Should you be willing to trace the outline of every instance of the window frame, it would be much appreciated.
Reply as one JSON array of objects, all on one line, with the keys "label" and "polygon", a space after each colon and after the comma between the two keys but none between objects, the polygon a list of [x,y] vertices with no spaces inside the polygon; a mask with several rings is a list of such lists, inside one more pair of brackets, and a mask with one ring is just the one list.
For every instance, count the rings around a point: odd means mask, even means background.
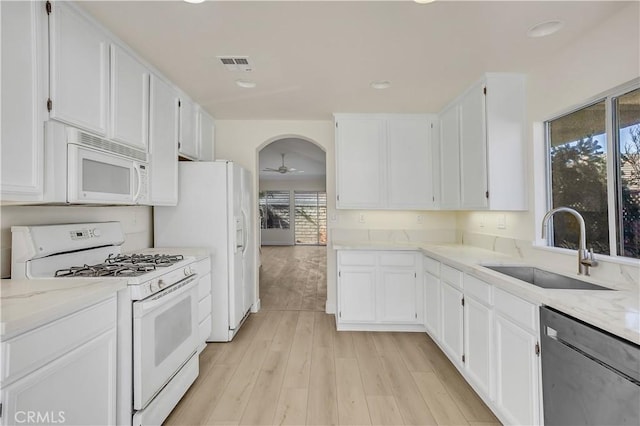
[{"label": "window frame", "polygon": [[[598,254],[598,256],[608,256],[613,260],[635,264],[640,263],[639,259],[618,255],[618,251],[622,246],[621,237],[622,229],[620,225],[622,218],[618,216],[620,200],[618,196],[619,187],[622,183],[617,170],[620,154],[618,131],[614,133],[614,127],[616,122],[614,100],[627,93],[640,88],[640,78],[636,78],[590,98],[584,102],[561,111],[542,121],[542,129],[544,156],[544,210],[543,215],[552,208],[551,142],[550,133],[550,122],[603,101],[605,102],[605,122],[607,182],[608,229],[609,239],[609,254]],[[563,252],[575,252],[576,250],[563,248],[554,246],[553,235],[553,220],[550,220],[546,239],[541,238],[538,247]]]}]

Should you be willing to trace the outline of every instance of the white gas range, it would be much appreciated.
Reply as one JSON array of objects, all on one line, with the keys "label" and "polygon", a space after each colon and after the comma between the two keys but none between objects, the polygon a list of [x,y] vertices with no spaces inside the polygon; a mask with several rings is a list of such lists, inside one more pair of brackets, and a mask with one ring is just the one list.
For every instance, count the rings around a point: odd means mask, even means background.
[{"label": "white gas range", "polygon": [[146,425],[162,423],[198,375],[198,271],[193,257],[178,254],[122,253],[121,247],[124,242],[124,234],[119,222],[12,227],[12,278],[36,279],[57,277],[66,278],[127,279],[128,289],[118,295],[118,375],[117,414],[118,424]]}]

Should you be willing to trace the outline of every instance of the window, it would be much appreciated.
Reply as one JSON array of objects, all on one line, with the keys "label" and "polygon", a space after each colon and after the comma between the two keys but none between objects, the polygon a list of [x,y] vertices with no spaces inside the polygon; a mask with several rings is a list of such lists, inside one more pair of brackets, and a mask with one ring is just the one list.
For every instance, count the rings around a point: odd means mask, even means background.
[{"label": "window", "polygon": [[322,245],[326,245],[327,229],[326,214],[327,216],[326,199],[326,193],[313,191],[294,191],[295,218],[295,244]]},{"label": "window", "polygon": [[[565,206],[576,210],[585,218],[587,245],[597,253],[635,258],[640,258],[640,89],[626,89],[610,94],[595,102],[570,113],[546,122],[548,165],[548,208]],[[551,246],[577,249],[579,237],[578,222],[570,215],[559,214],[554,216],[549,241]]]},{"label": "window", "polygon": [[259,204],[261,229],[290,229],[290,191],[261,191],[259,194]]}]

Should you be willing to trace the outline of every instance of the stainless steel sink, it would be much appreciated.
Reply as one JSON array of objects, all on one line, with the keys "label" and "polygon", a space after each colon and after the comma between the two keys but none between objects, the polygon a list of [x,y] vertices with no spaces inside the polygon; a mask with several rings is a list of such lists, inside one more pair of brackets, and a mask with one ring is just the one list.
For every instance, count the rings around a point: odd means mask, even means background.
[{"label": "stainless steel sink", "polygon": [[483,265],[484,267],[509,276],[526,282],[542,288],[553,289],[567,289],[590,290],[613,290],[608,288],[593,284],[583,281],[533,267],[523,266],[493,266]]}]

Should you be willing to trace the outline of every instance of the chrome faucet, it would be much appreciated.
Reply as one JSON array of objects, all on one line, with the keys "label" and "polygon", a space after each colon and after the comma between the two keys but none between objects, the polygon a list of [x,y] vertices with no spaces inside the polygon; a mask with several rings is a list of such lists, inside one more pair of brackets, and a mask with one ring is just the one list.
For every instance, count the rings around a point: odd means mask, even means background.
[{"label": "chrome faucet", "polygon": [[597,266],[598,263],[595,259],[593,249],[587,252],[586,245],[586,240],[585,223],[583,217],[576,210],[566,207],[558,207],[547,212],[542,221],[542,238],[546,238],[548,221],[556,212],[565,212],[570,213],[575,217],[579,224],[580,230],[578,253],[578,274],[589,276],[589,268]]}]

